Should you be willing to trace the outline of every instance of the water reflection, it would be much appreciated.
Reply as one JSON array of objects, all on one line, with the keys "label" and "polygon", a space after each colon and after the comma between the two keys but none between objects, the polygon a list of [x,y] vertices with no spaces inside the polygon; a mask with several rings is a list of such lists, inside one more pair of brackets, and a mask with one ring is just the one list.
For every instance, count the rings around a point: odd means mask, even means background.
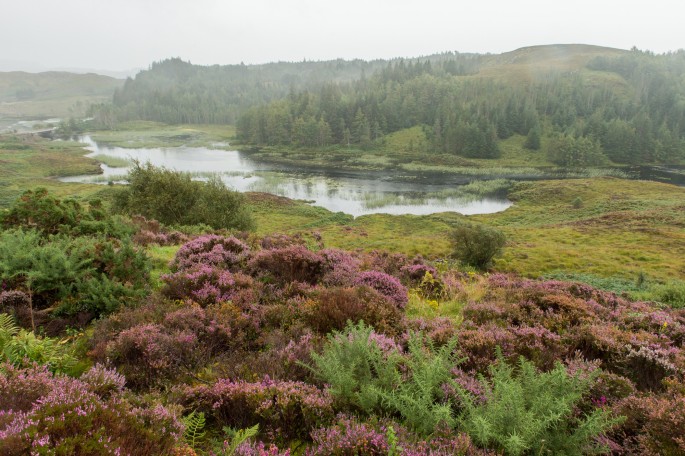
[{"label": "water reflection", "polygon": [[[452,211],[464,214],[478,214],[502,211],[512,204],[504,198],[491,197],[485,198],[458,194],[459,185],[436,182],[434,178],[417,176],[414,182],[391,179],[401,177],[377,172],[334,172],[275,165],[256,162],[237,151],[215,150],[201,147],[145,148],[134,149],[99,145],[87,135],[79,138],[91,152],[86,156],[110,162],[114,160],[136,160],[171,169],[193,173],[199,179],[206,178],[211,174],[216,174],[228,185],[239,191],[256,191],[272,193],[294,199],[306,200],[335,212],[343,212],[356,216],[375,213],[426,215],[439,212]],[[101,165],[103,174],[99,175],[75,176],[60,179],[66,182],[88,182],[103,183],[121,181],[129,168]]]}]

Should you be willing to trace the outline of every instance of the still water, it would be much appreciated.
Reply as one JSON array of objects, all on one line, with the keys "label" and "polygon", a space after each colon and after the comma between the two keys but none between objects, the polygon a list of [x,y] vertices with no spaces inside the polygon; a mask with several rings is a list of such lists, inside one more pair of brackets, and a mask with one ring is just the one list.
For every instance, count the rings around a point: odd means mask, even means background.
[{"label": "still water", "polygon": [[[317,206],[322,206],[334,212],[342,212],[356,216],[375,213],[423,215],[449,211],[457,212],[467,215],[500,212],[513,204],[504,198],[475,196],[461,193],[460,188],[455,182],[437,181],[436,176],[367,171],[341,172],[334,170],[309,169],[262,163],[250,159],[247,155],[237,151],[218,150],[200,147],[142,148],[127,148],[113,147],[97,144],[88,135],[77,138],[91,151],[87,156],[109,162],[135,159],[142,163],[149,162],[153,165],[193,173],[199,180],[216,174],[229,186],[239,191],[266,192],[294,199],[306,200]],[[103,173],[99,175],[72,176],[60,179],[66,182],[87,182],[104,183],[121,181],[128,171],[124,164],[120,167],[101,165]]]}]

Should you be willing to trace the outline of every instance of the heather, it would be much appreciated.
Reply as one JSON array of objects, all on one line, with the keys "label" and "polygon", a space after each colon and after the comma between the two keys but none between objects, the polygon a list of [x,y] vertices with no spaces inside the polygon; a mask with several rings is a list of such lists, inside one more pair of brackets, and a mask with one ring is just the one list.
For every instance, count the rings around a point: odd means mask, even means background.
[{"label": "heather", "polygon": [[[138,454],[212,454],[405,455],[480,454],[680,454],[685,374],[685,312],[650,302],[639,302],[580,283],[552,280],[532,280],[510,274],[476,273],[458,264],[373,250],[368,252],[327,249],[320,239],[274,235],[264,238],[242,234],[215,233],[196,236],[179,247],[161,276],[159,288],[102,314],[86,334],[64,330],[51,339],[27,327],[20,329],[20,312],[7,317],[2,342],[15,353],[2,370],[9,394],[2,399],[0,430],[17,452],[48,445],[89,454],[120,451]],[[10,310],[35,303],[37,290],[13,281],[0,295],[0,302]],[[52,424],[51,418],[73,409],[78,438]],[[25,356],[16,347],[30,338],[43,355]],[[79,370],[60,363],[60,358],[79,360]],[[131,262],[121,273],[134,274],[139,266]],[[163,230],[139,219],[138,226]]]}]

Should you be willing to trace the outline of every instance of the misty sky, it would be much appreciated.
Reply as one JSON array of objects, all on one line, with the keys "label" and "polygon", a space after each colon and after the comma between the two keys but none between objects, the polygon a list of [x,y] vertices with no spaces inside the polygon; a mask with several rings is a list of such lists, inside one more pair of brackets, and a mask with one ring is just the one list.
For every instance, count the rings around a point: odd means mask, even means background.
[{"label": "misty sky", "polygon": [[499,53],[530,45],[558,43],[586,43],[627,49],[634,46],[660,53],[685,47],[685,28],[682,24],[685,8],[682,0],[623,1],[553,0],[344,0],[0,0],[0,62],[28,62],[51,68],[83,68],[121,70],[148,66],[151,62],[169,57],[179,57],[198,64],[258,63],[281,60],[289,61],[361,58],[365,59],[417,56],[446,51]]}]

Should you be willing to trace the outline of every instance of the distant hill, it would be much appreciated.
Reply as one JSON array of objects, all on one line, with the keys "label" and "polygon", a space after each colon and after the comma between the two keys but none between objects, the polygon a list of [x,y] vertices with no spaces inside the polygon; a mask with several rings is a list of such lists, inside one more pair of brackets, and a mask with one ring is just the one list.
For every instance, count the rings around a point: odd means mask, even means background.
[{"label": "distant hill", "polygon": [[0,72],[0,102],[33,101],[43,101],[78,96],[112,96],[115,89],[122,86],[124,81],[107,76],[92,74],[77,74],[65,72],[53,72],[31,73],[19,71],[15,72]]},{"label": "distant hill", "polygon": [[[20,71],[0,72],[0,119],[16,119],[79,116],[85,115],[88,106],[92,103],[98,103],[110,100],[116,89],[123,85],[124,80],[96,74],[78,74],[66,72],[51,72],[32,73]],[[7,125],[12,121],[6,121]]]}]

